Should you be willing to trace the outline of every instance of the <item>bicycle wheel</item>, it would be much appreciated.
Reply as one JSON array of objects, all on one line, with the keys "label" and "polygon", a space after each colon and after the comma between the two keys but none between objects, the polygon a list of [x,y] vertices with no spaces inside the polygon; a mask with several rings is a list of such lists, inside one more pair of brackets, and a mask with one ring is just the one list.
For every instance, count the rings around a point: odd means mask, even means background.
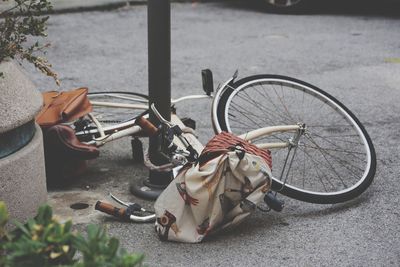
[{"label": "bicycle wheel", "polygon": [[[374,148],[370,138],[360,121],[342,104],[329,94],[314,86],[299,80],[287,77],[275,75],[258,75],[239,80],[223,92],[219,100],[216,113],[220,129],[234,133],[239,134],[262,127],[279,125],[306,124],[306,129],[297,146],[295,157],[292,163],[289,174],[282,176],[282,172],[288,149],[282,149],[272,150],[273,168],[273,189],[292,198],[307,202],[324,204],[344,202],[356,197],[366,190],[373,180],[376,168],[376,157]],[[287,142],[294,134],[285,132],[254,140],[255,145],[259,142]]]},{"label": "bicycle wheel", "polygon": [[[105,133],[112,132],[117,129],[123,129],[125,124],[130,127],[132,122],[139,116],[148,110],[148,97],[142,94],[130,92],[122,92],[116,91],[114,92],[93,92],[88,94],[89,101],[92,104],[93,110],[91,114],[101,125]],[[84,141],[93,137],[98,137],[98,128],[93,119],[83,118],[85,119],[75,122],[75,131],[77,132],[77,136],[80,140]]]}]

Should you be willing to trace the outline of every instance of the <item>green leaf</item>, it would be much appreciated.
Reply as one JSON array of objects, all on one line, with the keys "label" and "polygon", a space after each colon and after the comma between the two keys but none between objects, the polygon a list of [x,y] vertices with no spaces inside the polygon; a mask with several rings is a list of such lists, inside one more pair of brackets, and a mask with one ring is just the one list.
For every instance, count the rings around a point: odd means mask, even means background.
[{"label": "green leaf", "polygon": [[[4,202],[0,201],[0,232],[5,225],[8,221],[9,215],[6,206]],[[0,74],[0,78],[3,74],[4,75],[1,71]],[[0,237],[1,239],[1,235]]]},{"label": "green leaf", "polygon": [[25,225],[30,232],[32,232],[35,225],[36,225],[36,221],[33,219],[28,219],[27,223]]},{"label": "green leaf", "polygon": [[19,231],[26,235],[26,236],[30,236],[31,234],[29,230],[21,223],[17,221],[12,222],[15,224],[17,228],[14,230],[15,232]]},{"label": "green leaf", "polygon": [[81,235],[78,235],[73,238],[72,242],[74,246],[75,247],[79,250],[84,253],[84,254],[89,252],[89,250],[88,245],[86,241]]},{"label": "green leaf", "polygon": [[109,248],[108,255],[111,257],[115,257],[116,254],[118,250],[119,246],[119,240],[115,238],[111,238],[108,245],[108,250]]},{"label": "green leaf", "polygon": [[50,206],[48,205],[43,205],[39,207],[39,208],[37,216],[35,218],[38,224],[48,225],[49,224],[52,222],[52,210]]},{"label": "green leaf", "polygon": [[71,232],[72,224],[72,222],[73,221],[69,220],[65,222],[64,227],[64,232]]},{"label": "green leaf", "polygon": [[88,239],[90,240],[95,239],[97,238],[97,234],[98,235],[100,230],[98,226],[94,225],[90,224],[92,225],[88,225],[87,228]]},{"label": "green leaf", "polygon": [[142,254],[126,254],[121,256],[121,262],[119,266],[122,267],[141,266],[144,259],[144,255]]}]

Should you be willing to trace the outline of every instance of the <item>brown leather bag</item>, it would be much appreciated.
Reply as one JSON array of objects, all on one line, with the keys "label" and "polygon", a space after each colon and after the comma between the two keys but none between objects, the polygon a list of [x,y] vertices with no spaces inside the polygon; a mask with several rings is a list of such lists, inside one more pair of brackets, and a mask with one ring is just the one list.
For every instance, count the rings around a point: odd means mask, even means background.
[{"label": "brown leather bag", "polygon": [[43,128],[46,128],[60,123],[73,121],[87,114],[92,111],[92,107],[87,97],[88,88],[83,87],[69,91],[57,92],[59,91],[51,91],[42,93],[44,103],[41,112],[37,115],[36,120],[39,125]]}]

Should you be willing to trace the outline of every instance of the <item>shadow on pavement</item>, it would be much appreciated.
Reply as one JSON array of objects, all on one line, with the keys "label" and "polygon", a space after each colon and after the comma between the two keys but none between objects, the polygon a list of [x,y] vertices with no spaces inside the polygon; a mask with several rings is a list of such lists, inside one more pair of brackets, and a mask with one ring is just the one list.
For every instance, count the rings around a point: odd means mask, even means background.
[{"label": "shadow on pavement", "polygon": [[[340,214],[346,212],[350,210],[359,209],[363,206],[367,206],[369,203],[374,201],[373,193],[370,189],[369,191],[365,192],[360,196],[352,200],[342,203],[335,204],[329,205],[312,205],[303,209],[293,210],[290,213],[290,217],[305,218],[314,218],[323,217],[330,214]],[[305,206],[308,204],[302,204]]]}]

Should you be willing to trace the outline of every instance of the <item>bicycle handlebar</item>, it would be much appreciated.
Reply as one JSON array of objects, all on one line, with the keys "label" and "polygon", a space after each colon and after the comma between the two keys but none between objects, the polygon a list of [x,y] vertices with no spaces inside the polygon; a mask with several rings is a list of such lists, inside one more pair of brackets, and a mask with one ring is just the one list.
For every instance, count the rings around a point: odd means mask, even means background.
[{"label": "bicycle handlebar", "polygon": [[143,117],[138,117],[135,123],[145,132],[150,136],[154,136],[161,133],[162,143],[160,147],[160,153],[170,160],[171,160],[171,154],[175,152],[178,147],[174,143],[174,135],[178,138],[189,153],[188,155],[185,155],[185,157],[189,162],[193,162],[198,158],[198,154],[196,150],[192,147],[188,140],[183,136],[183,132],[179,126],[173,124],[161,116],[154,104],[151,104],[151,108],[156,117],[161,123],[161,127],[157,128],[149,121]]},{"label": "bicycle handlebar", "polygon": [[127,213],[125,208],[119,208],[112,205],[111,204],[99,201],[97,201],[95,206],[95,210],[99,210],[100,211],[108,214],[118,218],[126,220],[129,219],[129,215]]},{"label": "bicycle handlebar", "polygon": [[[111,204],[99,201],[98,200],[95,206],[95,209],[121,219],[126,220],[130,220],[136,222],[150,222],[155,220],[155,214],[145,215],[136,215],[138,214],[134,211],[137,211],[138,207],[137,206],[131,205],[127,208],[120,208],[116,207]],[[146,212],[144,209],[142,211]]]},{"label": "bicycle handlebar", "polygon": [[143,117],[140,117],[136,119],[136,124],[140,126],[149,136],[154,136],[158,133],[159,129],[155,127],[152,123]]}]

